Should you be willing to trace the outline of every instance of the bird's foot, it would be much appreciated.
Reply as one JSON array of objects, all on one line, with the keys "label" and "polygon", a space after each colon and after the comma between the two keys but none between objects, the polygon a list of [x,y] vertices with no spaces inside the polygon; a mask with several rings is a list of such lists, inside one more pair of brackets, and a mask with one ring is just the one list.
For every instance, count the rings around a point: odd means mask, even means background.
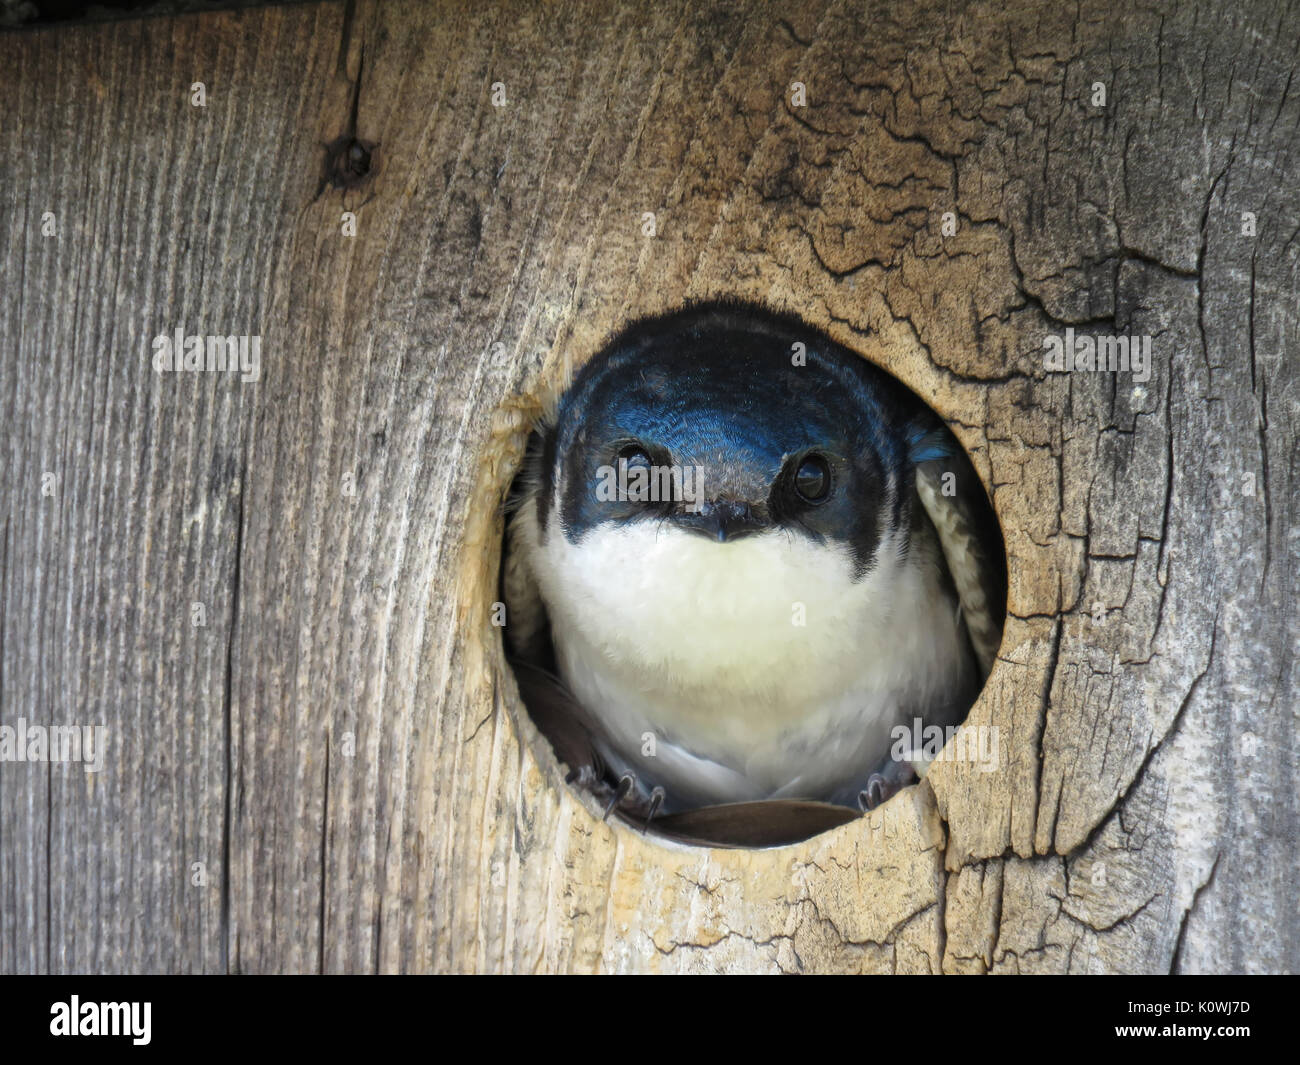
[{"label": "bird's foot", "polygon": [[865,786],[858,794],[858,806],[864,814],[876,809],[903,788],[917,782],[918,776],[909,762],[891,760],[885,766],[871,774]]},{"label": "bird's foot", "polygon": [[620,778],[602,816],[602,821],[607,821],[612,812],[627,799],[634,789],[636,784],[636,777],[630,773],[624,773]]},{"label": "bird's foot", "polygon": [[600,782],[600,776],[594,765],[586,764],[572,770],[565,777],[566,784],[590,791],[594,790]]},{"label": "bird's foot", "polygon": [[650,796],[649,809],[642,827],[642,833],[644,834],[658,811],[662,805],[665,797],[665,790],[660,786],[656,786],[652,791]]},{"label": "bird's foot", "polygon": [[606,821],[617,808],[628,820],[643,820],[641,831],[645,832],[665,802],[666,794],[663,786],[654,786],[647,795],[641,788],[635,775],[630,772],[626,772],[621,775],[608,800],[602,819]]}]

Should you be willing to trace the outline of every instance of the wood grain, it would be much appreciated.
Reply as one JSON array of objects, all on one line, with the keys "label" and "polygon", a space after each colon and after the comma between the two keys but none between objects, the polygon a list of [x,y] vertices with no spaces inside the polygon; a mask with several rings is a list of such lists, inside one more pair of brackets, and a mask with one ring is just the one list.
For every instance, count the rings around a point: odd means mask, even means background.
[{"label": "wood grain", "polygon": [[[311,4],[0,34],[0,723],[106,724],[110,740],[103,768],[0,762],[0,969],[7,971],[1275,971],[1299,968],[1296,658],[1300,92],[1293,85],[1300,18],[1286,5],[1156,4],[1138,13],[1087,0],[1076,8],[1014,1],[983,4]],[[767,851],[684,848],[603,823],[569,788],[520,706],[488,608],[497,597],[502,498],[538,403],[628,318],[727,293],[796,312],[901,377],[951,421],[992,490],[1010,549],[1010,615],[997,667],[970,721],[1000,728],[1000,770],[950,763],[873,815],[800,845]],[[151,338],[176,330],[262,337],[261,376],[153,372]],[[1043,371],[1044,334],[1151,334],[1152,377]],[[323,146],[350,132],[379,146],[377,174],[356,190],[321,189]]]}]

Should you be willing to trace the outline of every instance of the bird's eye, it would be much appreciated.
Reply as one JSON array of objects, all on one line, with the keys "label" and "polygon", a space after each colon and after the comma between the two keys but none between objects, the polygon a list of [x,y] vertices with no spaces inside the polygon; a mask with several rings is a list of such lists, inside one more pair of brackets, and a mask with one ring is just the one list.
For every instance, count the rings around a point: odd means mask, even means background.
[{"label": "bird's eye", "polygon": [[797,469],[794,480],[794,487],[800,498],[809,503],[819,503],[826,499],[829,493],[831,482],[829,465],[825,459],[817,455],[811,455],[804,459]]},{"label": "bird's eye", "polygon": [[630,444],[620,449],[618,453],[618,459],[626,464],[629,469],[639,466],[648,467],[652,465],[649,455],[640,445]]}]

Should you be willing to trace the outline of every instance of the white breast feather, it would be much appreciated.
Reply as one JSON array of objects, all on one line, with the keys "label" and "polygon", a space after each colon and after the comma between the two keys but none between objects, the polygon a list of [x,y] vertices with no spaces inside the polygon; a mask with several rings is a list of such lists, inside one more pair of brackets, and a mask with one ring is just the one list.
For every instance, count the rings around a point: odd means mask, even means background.
[{"label": "white breast feather", "polygon": [[647,732],[656,738],[655,775],[680,796],[716,803],[771,796],[811,796],[868,769],[863,760],[888,748],[890,729],[921,707],[950,693],[966,657],[957,609],[932,562],[902,555],[898,538],[882,541],[872,571],[856,583],[848,550],[785,531],[770,531],[721,544],[662,522],[597,525],[575,546],[561,534],[558,513],[552,512],[545,544],[538,541],[534,500],[519,513],[523,534],[518,540],[547,605],[560,672],[578,699],[605,724],[622,752],[640,752]]}]

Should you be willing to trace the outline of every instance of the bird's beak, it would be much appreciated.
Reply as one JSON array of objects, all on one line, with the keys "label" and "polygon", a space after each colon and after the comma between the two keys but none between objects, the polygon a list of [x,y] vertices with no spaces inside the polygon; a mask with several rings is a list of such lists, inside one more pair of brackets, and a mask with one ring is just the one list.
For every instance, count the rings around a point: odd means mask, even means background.
[{"label": "bird's beak", "polygon": [[674,521],[686,530],[706,536],[720,543],[731,541],[761,530],[767,524],[762,518],[754,513],[752,506],[743,500],[724,500],[704,501],[695,511],[687,510],[675,515]]}]

